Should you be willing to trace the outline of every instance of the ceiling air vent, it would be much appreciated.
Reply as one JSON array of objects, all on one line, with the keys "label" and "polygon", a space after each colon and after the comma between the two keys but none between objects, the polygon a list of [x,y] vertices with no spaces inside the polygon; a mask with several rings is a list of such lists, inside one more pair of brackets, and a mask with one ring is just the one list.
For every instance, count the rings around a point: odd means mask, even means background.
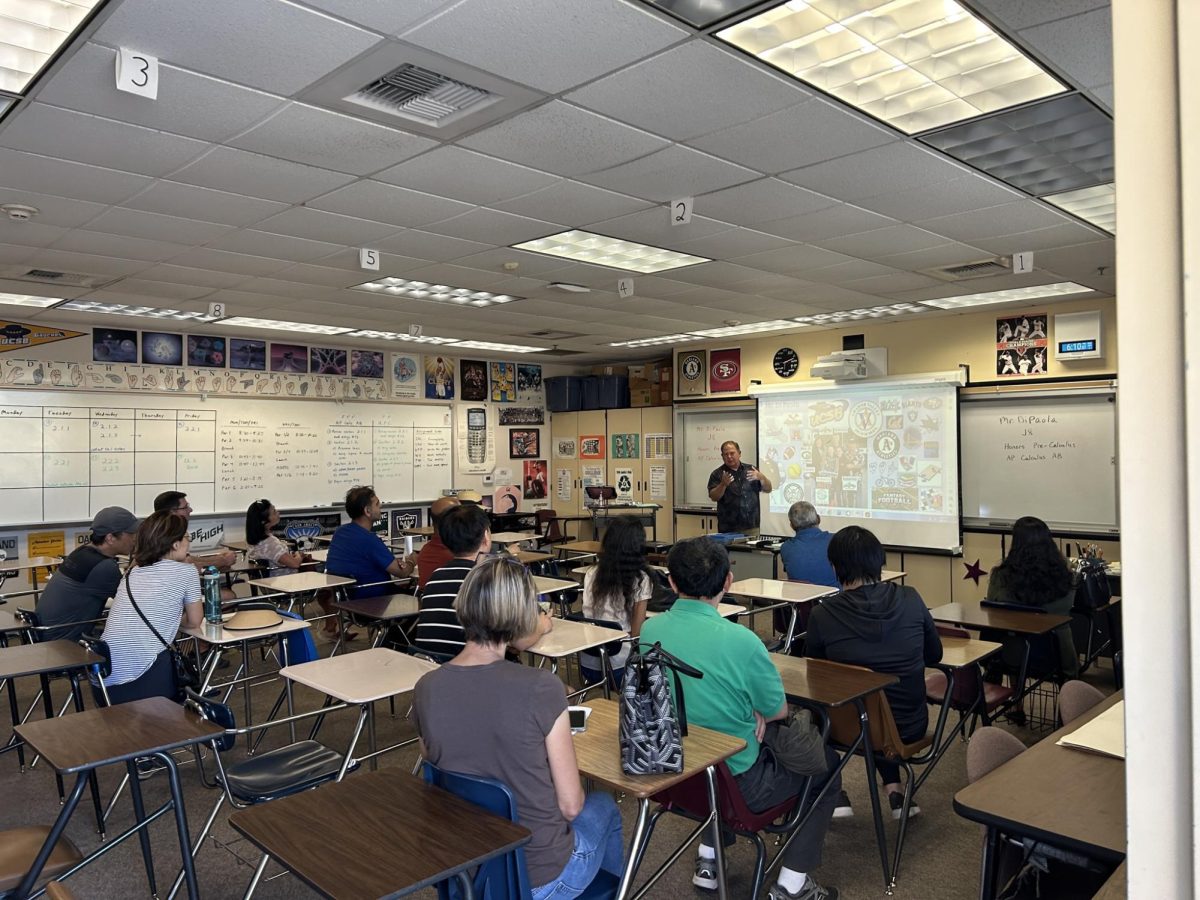
[{"label": "ceiling air vent", "polygon": [[435,126],[444,120],[467,112],[491,101],[493,96],[489,91],[454,79],[434,71],[406,63],[370,83],[346,99],[381,112],[428,125]]},{"label": "ceiling air vent", "polygon": [[543,329],[535,332],[531,332],[526,336],[543,340],[559,340],[580,337],[584,334],[550,329]]},{"label": "ceiling air vent", "polygon": [[544,356],[561,357],[565,357],[578,355],[582,355],[585,351],[581,351],[565,349],[556,346],[547,350],[541,350],[538,355]]},{"label": "ceiling air vent", "polygon": [[1004,274],[1011,274],[1011,261],[1007,256],[922,270],[922,273],[945,281],[959,281]]},{"label": "ceiling air vent", "polygon": [[0,277],[4,277],[12,280],[71,287],[93,288],[113,280],[109,277],[17,266],[0,267]]}]

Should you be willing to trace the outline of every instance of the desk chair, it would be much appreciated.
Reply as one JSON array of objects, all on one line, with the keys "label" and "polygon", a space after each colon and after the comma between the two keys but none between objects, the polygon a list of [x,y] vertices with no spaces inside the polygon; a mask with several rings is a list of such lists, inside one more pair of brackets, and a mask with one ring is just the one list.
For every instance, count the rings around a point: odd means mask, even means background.
[{"label": "desk chair", "polygon": [[1075,719],[1104,699],[1104,694],[1091,685],[1079,680],[1071,680],[1064,683],[1060,689],[1059,702],[1060,717],[1064,726]]},{"label": "desk chair", "polygon": [[[425,781],[478,806],[495,815],[518,822],[516,801],[511,789],[500,781],[479,776],[444,771],[426,760],[422,765]],[[490,860],[479,867],[473,882],[473,890],[477,897],[492,900],[530,900],[532,887],[527,874],[523,846],[510,853]],[[611,900],[616,894],[619,885],[617,876],[601,871],[579,897],[583,900]],[[452,895],[446,881],[437,886],[439,900],[450,900]]]},{"label": "desk chair", "polygon": [[[992,714],[1008,706],[1017,694],[1012,687],[985,681],[978,663],[957,670],[951,695],[947,702],[946,693],[950,678],[948,671],[941,668],[925,675],[927,703],[940,706],[946,705],[958,712],[960,727],[965,716],[970,715],[970,721],[962,737],[965,742],[973,734],[979,719],[986,726],[991,725],[996,717]],[[969,638],[971,632],[954,626],[937,623],[936,628],[939,636]]]},{"label": "desk chair", "polygon": [[[1038,635],[1019,635],[1013,632],[981,632],[981,638],[991,641],[997,633],[1004,636],[998,639],[1007,646],[999,653],[1004,673],[1014,677],[1013,683],[1019,703],[1027,697],[1031,698],[1027,722],[1023,709],[1012,710],[1009,715],[1019,724],[1027,724],[1031,729],[1050,730],[1057,725],[1057,703],[1059,686],[1073,674],[1064,670],[1063,659],[1077,658],[1070,626],[1066,624],[1046,634]],[[980,607],[1019,611],[1043,615],[1047,610],[1038,606],[982,600]],[[1010,658],[1006,658],[1007,647],[1019,639],[1024,647],[1022,661],[1015,668]]]},{"label": "desk chair", "polygon": [[560,522],[555,509],[538,509],[536,513],[536,523],[539,534],[537,538],[537,548],[569,542],[575,540],[571,536],[564,534],[560,526]]},{"label": "desk chair", "polygon": [[[50,828],[38,826],[16,828],[0,831],[0,900],[5,900],[11,896],[33,863],[50,832]],[[52,879],[68,871],[82,860],[82,854],[71,840],[64,835],[56,844],[42,871],[42,879]]]},{"label": "desk chair", "polygon": [[[601,666],[600,679],[595,682],[585,683],[583,662],[577,657],[581,685],[583,689],[579,694],[585,694],[586,690],[597,685],[602,686],[605,699],[610,697],[610,687],[620,690],[620,686],[611,665],[611,658],[621,652],[623,640],[616,640],[591,649],[601,657]],[[566,620],[579,622],[624,631],[625,629],[618,622],[585,616],[581,613],[566,612],[562,617]]]}]

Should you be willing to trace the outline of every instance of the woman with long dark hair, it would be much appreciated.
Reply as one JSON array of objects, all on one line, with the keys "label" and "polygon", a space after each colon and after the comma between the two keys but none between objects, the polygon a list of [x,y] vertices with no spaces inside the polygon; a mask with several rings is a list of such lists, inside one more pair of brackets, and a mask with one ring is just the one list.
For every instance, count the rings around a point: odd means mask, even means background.
[{"label": "woman with long dark hair", "polygon": [[[615,622],[633,637],[639,636],[653,590],[653,579],[645,561],[645,528],[636,517],[620,516],[611,520],[603,536],[597,564],[586,571],[583,586],[582,611],[586,617]],[[581,673],[590,684],[601,680],[601,661],[598,655],[585,652],[580,654]],[[618,682],[631,646],[625,643],[619,652],[610,657],[611,668]]]}]

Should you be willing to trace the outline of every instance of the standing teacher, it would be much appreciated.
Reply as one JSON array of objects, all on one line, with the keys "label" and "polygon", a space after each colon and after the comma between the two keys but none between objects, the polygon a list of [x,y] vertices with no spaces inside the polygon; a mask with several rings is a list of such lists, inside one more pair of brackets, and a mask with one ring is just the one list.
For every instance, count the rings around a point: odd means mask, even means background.
[{"label": "standing teacher", "polygon": [[712,472],[708,482],[708,492],[710,499],[717,502],[718,530],[723,533],[738,532],[751,536],[758,536],[760,520],[759,493],[770,493],[773,486],[765,474],[755,467],[742,463],[740,445],[734,441],[727,441],[720,446],[723,465]]}]

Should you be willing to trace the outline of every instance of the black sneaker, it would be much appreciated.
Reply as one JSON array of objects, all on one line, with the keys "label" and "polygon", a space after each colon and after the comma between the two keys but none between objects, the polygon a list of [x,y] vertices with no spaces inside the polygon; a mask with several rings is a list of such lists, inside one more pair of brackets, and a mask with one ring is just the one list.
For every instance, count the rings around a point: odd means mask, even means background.
[{"label": "black sneaker", "polygon": [[841,791],[837,803],[832,814],[833,819],[854,817],[854,812],[848,795],[845,791]]},{"label": "black sneaker", "polygon": [[[892,816],[894,820],[900,820],[903,806],[903,792],[891,792],[889,795],[889,804],[892,811]],[[907,817],[911,818],[921,813],[921,811],[914,799],[910,804]]]},{"label": "black sneaker", "polygon": [[716,858],[697,857],[692,881],[694,885],[702,889],[714,891],[718,889]]},{"label": "black sneaker", "polygon": [[774,884],[768,891],[768,900],[837,900],[839,893],[836,888],[821,886],[810,874],[800,891],[796,893],[789,892],[778,883]]}]

